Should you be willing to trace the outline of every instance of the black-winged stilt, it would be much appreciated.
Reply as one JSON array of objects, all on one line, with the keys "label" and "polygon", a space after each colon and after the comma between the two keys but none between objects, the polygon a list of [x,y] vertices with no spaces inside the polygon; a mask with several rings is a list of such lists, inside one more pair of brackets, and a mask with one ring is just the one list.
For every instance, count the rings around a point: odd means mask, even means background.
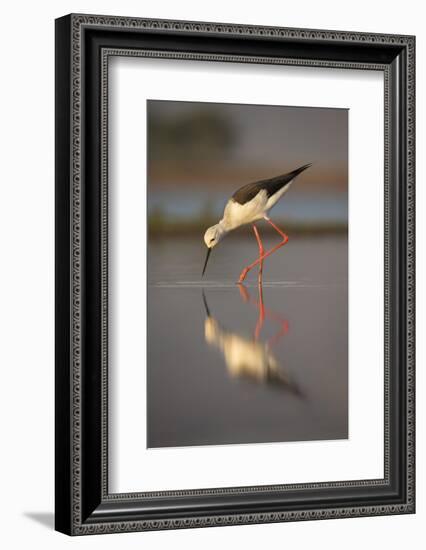
[{"label": "black-winged stilt", "polygon": [[[241,284],[250,270],[259,264],[259,283],[262,279],[263,260],[283,246],[288,242],[288,237],[281,229],[277,227],[267,215],[269,211],[287,191],[296,177],[302,172],[311,166],[310,162],[288,173],[271,178],[247,184],[237,190],[228,201],[225,207],[222,219],[215,225],[207,229],[204,236],[204,240],[207,247],[207,253],[202,274],[204,275],[211,251],[223,238],[226,234],[242,225],[252,223],[259,250],[259,258],[244,268],[237,283]],[[283,240],[265,253],[261,238],[255,222],[262,219],[266,220],[277,232]]]}]

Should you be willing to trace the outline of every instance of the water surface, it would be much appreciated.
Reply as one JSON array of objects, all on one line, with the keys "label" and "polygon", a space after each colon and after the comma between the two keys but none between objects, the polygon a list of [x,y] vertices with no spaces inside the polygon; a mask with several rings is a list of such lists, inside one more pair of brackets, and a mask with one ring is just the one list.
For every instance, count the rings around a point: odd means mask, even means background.
[{"label": "water surface", "polygon": [[[201,240],[188,238],[154,239],[149,242],[148,298],[147,447],[160,447],[219,444],[281,442],[348,438],[347,294],[347,237],[291,238],[288,244],[264,263],[264,281],[260,292],[256,272],[250,273],[243,289],[235,284],[241,269],[257,256],[257,244],[251,235],[246,238],[227,238],[214,250],[204,280],[200,278],[205,249]],[[271,246],[275,240],[266,238],[265,246]]]}]

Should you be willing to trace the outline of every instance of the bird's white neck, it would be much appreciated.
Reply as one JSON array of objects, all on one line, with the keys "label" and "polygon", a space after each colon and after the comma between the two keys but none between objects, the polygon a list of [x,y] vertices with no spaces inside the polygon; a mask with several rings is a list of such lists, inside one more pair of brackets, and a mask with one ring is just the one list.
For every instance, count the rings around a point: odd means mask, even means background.
[{"label": "bird's white neck", "polygon": [[224,219],[222,219],[218,222],[217,227],[217,228],[221,238],[226,235],[227,232],[229,232],[230,228],[228,228],[226,223]]},{"label": "bird's white neck", "polygon": [[224,218],[223,218],[218,222],[217,227],[222,237],[232,229],[227,222],[228,221]]}]

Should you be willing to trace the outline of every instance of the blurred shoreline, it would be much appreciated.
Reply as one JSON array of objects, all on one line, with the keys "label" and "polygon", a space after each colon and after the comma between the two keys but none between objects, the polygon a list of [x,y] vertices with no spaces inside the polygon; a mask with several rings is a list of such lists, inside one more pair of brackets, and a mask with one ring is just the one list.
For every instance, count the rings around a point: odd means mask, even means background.
[{"label": "blurred shoreline", "polygon": [[[203,235],[208,227],[217,223],[217,219],[212,217],[200,219],[167,221],[159,218],[148,220],[148,234],[149,238],[169,238],[192,237]],[[333,221],[328,222],[314,223],[309,223],[287,222],[286,220],[274,219],[275,223],[281,227],[287,234],[297,236],[310,236],[310,237],[330,235],[343,236],[347,236],[348,230],[347,224]],[[251,225],[243,226],[232,232],[233,235],[240,237],[252,234]],[[268,224],[263,222],[259,224],[259,229],[262,235],[275,234],[275,230]]]}]

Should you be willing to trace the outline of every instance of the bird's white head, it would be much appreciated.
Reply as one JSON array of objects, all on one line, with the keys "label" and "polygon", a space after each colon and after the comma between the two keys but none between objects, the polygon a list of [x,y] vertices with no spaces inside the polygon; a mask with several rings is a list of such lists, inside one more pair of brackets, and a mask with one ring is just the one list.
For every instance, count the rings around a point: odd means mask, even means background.
[{"label": "bird's white head", "polygon": [[212,248],[217,245],[224,235],[224,233],[220,225],[221,224],[217,224],[213,226],[208,228],[204,235],[204,239],[205,243],[208,248]]},{"label": "bird's white head", "polygon": [[212,250],[220,241],[224,236],[226,234],[226,230],[222,227],[220,223],[207,229],[204,236],[204,240],[207,247],[207,253],[202,273],[204,275],[207,265],[210,254]]}]

